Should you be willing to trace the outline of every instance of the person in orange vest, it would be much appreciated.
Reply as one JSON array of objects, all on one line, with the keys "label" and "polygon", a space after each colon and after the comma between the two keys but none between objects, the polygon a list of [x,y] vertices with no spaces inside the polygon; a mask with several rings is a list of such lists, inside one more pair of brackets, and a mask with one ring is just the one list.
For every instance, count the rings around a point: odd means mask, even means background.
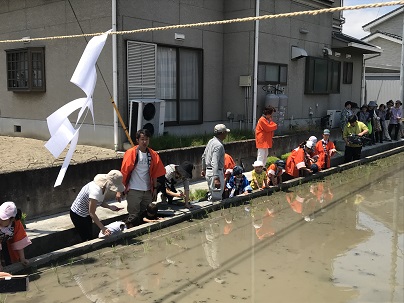
[{"label": "person in orange vest", "polygon": [[317,142],[316,146],[316,150],[318,157],[317,161],[317,165],[319,170],[326,169],[330,168],[331,164],[330,165],[331,158],[337,151],[333,142],[329,140],[330,134],[330,130],[328,129],[324,129],[323,134],[323,139]]},{"label": "person in orange vest", "polygon": [[233,169],[236,165],[234,159],[229,154],[225,153],[224,164],[224,171],[225,173],[227,169]]},{"label": "person in orange vest", "polygon": [[271,164],[268,168],[266,173],[268,178],[268,184],[274,186],[279,186],[282,182],[282,175],[285,171],[285,166],[286,164],[284,160],[276,160],[275,163]]},{"label": "person in orange vest", "polygon": [[272,114],[276,111],[274,107],[270,106],[266,106],[263,111],[263,115],[261,117],[258,121],[255,130],[255,137],[257,152],[257,161],[261,161],[265,164],[267,160],[268,154],[268,148],[272,148],[273,140],[274,133],[277,128],[277,124],[272,120]]},{"label": "person in orange vest", "polygon": [[[123,157],[121,168],[121,172],[123,176],[123,183],[125,186],[125,193],[127,193],[127,208],[129,215],[127,221],[132,221],[134,226],[139,224],[141,220],[140,216],[151,202],[156,201],[158,185],[157,178],[161,176],[165,175],[166,171],[158,153],[148,147],[149,145],[151,133],[146,129],[140,129],[136,134],[137,145],[127,150]],[[116,197],[119,202],[120,197],[120,193],[117,193]]]},{"label": "person in orange vest", "polygon": [[304,176],[308,174],[316,173],[319,170],[316,164],[312,163],[311,159],[309,155],[314,147],[313,141],[307,141],[303,148],[300,146],[293,150],[290,155],[287,159],[286,164],[286,173],[295,178],[300,176]]}]

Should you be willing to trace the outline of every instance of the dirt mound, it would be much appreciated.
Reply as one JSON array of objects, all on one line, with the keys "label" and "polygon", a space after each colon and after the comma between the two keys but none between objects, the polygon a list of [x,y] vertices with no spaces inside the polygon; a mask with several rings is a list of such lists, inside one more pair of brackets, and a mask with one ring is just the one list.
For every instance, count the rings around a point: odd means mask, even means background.
[{"label": "dirt mound", "polygon": [[[45,148],[45,141],[35,139],[18,137],[0,136],[0,144],[1,148],[0,159],[0,172],[6,172],[55,166],[62,164],[68,149],[66,149],[58,159],[55,159],[51,153]],[[121,153],[116,153],[114,150],[110,149],[93,146],[83,145],[77,145],[76,151],[74,153],[71,163],[79,163],[94,159],[103,159],[116,157],[120,157]]]}]

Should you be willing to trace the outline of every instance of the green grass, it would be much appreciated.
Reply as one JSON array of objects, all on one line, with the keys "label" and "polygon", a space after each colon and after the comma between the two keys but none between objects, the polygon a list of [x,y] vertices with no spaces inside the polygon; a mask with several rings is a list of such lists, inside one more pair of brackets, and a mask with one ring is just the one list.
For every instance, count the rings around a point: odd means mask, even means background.
[{"label": "green grass", "polygon": [[[167,134],[159,137],[152,137],[150,140],[150,145],[152,149],[157,150],[173,149],[177,148],[192,147],[206,145],[209,140],[213,137],[213,134],[196,135],[188,136],[178,136]],[[250,130],[232,130],[228,135],[224,142],[226,143],[230,142],[239,141],[250,139],[254,139],[254,133]]]},{"label": "green grass", "polygon": [[190,201],[198,201],[200,199],[205,197],[207,192],[207,190],[199,189],[195,189],[197,190],[191,190],[190,193]]}]

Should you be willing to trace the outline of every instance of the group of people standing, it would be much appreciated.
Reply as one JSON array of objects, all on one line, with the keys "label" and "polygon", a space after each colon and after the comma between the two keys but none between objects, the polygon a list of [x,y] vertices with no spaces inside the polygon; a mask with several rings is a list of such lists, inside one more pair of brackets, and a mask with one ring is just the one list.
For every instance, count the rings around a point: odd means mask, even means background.
[{"label": "group of people standing", "polygon": [[402,111],[401,108],[402,103],[399,99],[395,102],[389,100],[386,105],[382,104],[378,106],[375,101],[371,101],[366,105],[361,106],[360,110],[356,111],[357,106],[353,102],[349,101],[345,102],[345,107],[341,112],[341,122],[342,136],[346,144],[345,151],[345,162],[361,159],[360,158],[362,147],[366,140],[364,139],[357,139],[356,136],[368,139],[369,144],[372,145],[386,141],[398,140],[402,137],[401,130]]},{"label": "group of people standing", "polygon": [[370,101],[367,105],[362,105],[358,111],[357,104],[350,101],[346,101],[344,109],[341,112],[341,130],[343,131],[348,122],[348,118],[353,115],[357,115],[357,120],[367,125],[369,132],[370,144],[381,143],[384,141],[389,141],[396,140],[396,141],[402,137],[402,128],[401,124],[402,114],[402,108],[401,110],[402,102],[399,100],[394,101],[390,100],[385,104],[376,105],[378,104],[374,101]]}]

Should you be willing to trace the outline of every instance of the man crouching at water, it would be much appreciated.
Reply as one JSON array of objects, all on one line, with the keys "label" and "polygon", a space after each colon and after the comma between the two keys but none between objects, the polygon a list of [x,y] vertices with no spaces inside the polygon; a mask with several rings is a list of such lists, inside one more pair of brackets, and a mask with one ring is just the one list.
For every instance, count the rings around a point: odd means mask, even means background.
[{"label": "man crouching at water", "polygon": [[359,160],[361,156],[362,142],[359,138],[359,141],[354,139],[365,135],[368,133],[368,128],[363,122],[357,121],[357,115],[353,115],[348,118],[348,122],[344,129],[343,134],[343,138],[346,144],[345,150],[344,161],[346,163],[355,160]]}]

